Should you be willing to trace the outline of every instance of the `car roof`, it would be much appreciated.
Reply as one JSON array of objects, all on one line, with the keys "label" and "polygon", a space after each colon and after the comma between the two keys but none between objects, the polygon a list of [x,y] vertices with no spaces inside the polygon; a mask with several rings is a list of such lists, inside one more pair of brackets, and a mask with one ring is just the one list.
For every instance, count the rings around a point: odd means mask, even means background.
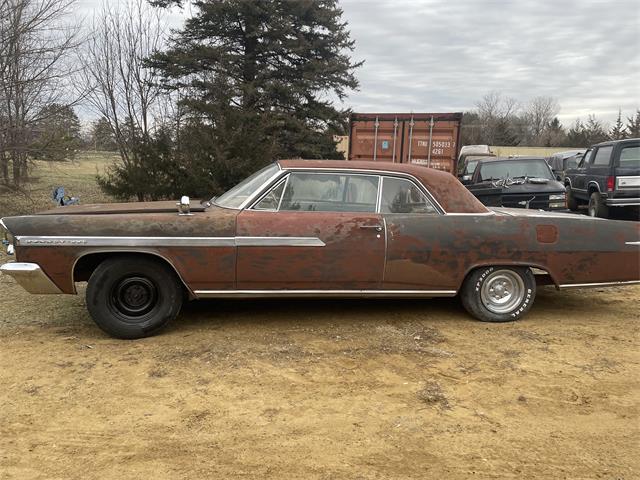
[{"label": "car roof", "polygon": [[385,162],[330,160],[310,160],[297,159],[293,160],[281,160],[277,162],[283,170],[298,169],[322,170],[327,169],[336,170],[347,169],[351,170],[368,171],[381,174],[388,173],[394,173],[407,174],[417,178],[430,192],[447,213],[486,213],[490,211],[452,175],[446,172],[419,165]]},{"label": "car roof", "polygon": [[629,138],[631,139],[611,140],[592,145],[592,147],[597,147],[602,146],[619,144],[628,143],[635,143],[640,142],[640,138]]}]

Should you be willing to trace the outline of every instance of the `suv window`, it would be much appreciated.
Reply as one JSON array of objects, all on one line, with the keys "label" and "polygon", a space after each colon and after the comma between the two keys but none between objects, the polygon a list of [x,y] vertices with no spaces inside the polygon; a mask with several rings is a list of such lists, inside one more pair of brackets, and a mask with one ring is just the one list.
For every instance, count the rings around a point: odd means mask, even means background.
[{"label": "suv window", "polygon": [[620,153],[619,164],[620,167],[640,167],[640,146],[628,146],[622,148]]},{"label": "suv window", "polygon": [[592,160],[592,164],[595,165],[604,166],[609,165],[610,160],[612,151],[614,146],[605,146],[599,148],[596,152],[595,158]]},{"label": "suv window", "polygon": [[[314,211],[337,212],[376,212],[376,207],[379,177],[375,176],[352,174],[322,173],[290,173],[286,183],[280,204],[279,211]],[[275,186],[274,191],[279,187]]]},{"label": "suv window", "polygon": [[434,214],[438,212],[433,205],[422,191],[412,182],[408,180],[392,177],[384,177],[382,189],[381,207],[380,209],[381,213],[423,213]]},{"label": "suv window", "polygon": [[585,167],[589,164],[590,160],[591,155],[592,157],[593,150],[587,150],[583,156],[580,162],[579,161],[578,167]]}]

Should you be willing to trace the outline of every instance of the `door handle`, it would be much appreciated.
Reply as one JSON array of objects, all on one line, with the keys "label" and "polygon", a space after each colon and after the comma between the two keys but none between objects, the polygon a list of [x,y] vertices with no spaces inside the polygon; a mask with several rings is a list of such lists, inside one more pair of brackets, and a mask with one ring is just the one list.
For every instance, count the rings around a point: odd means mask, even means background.
[{"label": "door handle", "polygon": [[383,231],[383,227],[380,225],[361,225],[360,228],[363,229],[373,229],[377,231],[377,232],[381,232]]}]

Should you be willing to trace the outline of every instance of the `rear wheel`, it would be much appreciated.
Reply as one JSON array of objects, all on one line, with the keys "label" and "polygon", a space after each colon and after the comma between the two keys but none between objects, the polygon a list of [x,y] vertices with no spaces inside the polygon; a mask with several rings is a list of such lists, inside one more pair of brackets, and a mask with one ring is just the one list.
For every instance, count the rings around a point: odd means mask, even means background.
[{"label": "rear wheel", "polygon": [[605,205],[601,195],[599,192],[592,192],[589,199],[588,210],[589,216],[603,218],[608,218],[609,214],[609,208]]},{"label": "rear wheel", "polygon": [[124,339],[134,339],[153,335],[179,314],[182,303],[182,293],[181,286],[174,272],[167,266],[157,261],[147,258],[131,256],[122,256],[106,260],[98,266],[89,279],[86,295],[87,308],[93,319],[100,328],[111,336]]},{"label": "rear wheel", "polygon": [[461,293],[461,301],[466,310],[478,320],[489,322],[505,322],[517,320],[527,313],[531,307],[535,298],[536,290],[536,284],[534,276],[530,269],[526,267],[483,267],[471,272],[465,281]]}]

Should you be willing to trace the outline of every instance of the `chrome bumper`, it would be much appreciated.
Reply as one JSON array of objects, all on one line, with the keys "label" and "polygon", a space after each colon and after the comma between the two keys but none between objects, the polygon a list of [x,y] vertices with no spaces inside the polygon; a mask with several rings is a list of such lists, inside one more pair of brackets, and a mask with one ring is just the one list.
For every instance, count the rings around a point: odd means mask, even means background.
[{"label": "chrome bumper", "polygon": [[34,294],[59,294],[63,293],[42,270],[38,264],[32,263],[11,262],[0,265],[0,272],[14,278],[20,286],[21,286],[28,292]]},{"label": "chrome bumper", "polygon": [[604,203],[608,206],[636,206],[640,205],[640,198],[607,198]]}]

